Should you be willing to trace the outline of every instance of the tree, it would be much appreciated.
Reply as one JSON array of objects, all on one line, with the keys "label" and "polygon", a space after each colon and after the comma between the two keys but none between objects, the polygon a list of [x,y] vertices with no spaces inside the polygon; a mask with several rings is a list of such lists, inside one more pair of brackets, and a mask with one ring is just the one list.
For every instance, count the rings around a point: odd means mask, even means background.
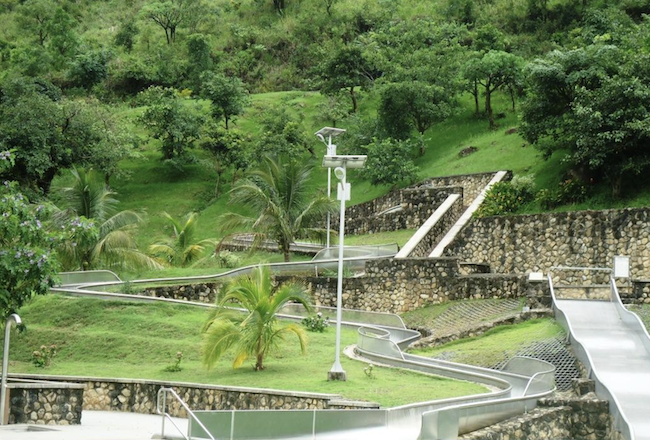
[{"label": "tree", "polygon": [[197,106],[188,106],[183,98],[179,97],[174,89],[154,86],[141,93],[142,100],[148,105],[138,120],[150,131],[152,137],[161,141],[161,148],[164,159],[182,158],[185,154],[187,148],[191,148],[199,136],[201,126],[204,120]]},{"label": "tree", "polygon": [[55,12],[47,27],[50,38],[50,42],[48,48],[52,55],[57,66],[62,67],[67,63],[69,59],[76,55],[79,45],[79,37],[75,30],[78,25],[77,21],[73,16],[69,14],[60,6]]},{"label": "tree", "polygon": [[[407,139],[411,132],[414,127],[421,136],[435,123],[443,121],[452,115],[457,105],[456,98],[453,92],[440,87],[417,81],[390,83],[382,89],[378,113],[381,125],[386,131],[389,137],[397,139]],[[424,155],[424,142],[420,144],[420,156]]]},{"label": "tree", "polygon": [[89,90],[93,86],[99,83],[107,77],[107,64],[111,54],[104,50],[91,50],[78,54],[71,63],[68,75],[71,80],[74,84]]},{"label": "tree", "polygon": [[328,60],[324,64],[322,71],[321,91],[325,94],[330,95],[338,93],[341,89],[347,89],[352,101],[352,113],[356,112],[358,108],[357,98],[355,88],[369,85],[373,78],[372,73],[372,67],[370,63],[364,56],[360,48],[348,45],[341,48]]},{"label": "tree", "polygon": [[496,91],[502,89],[510,84],[516,83],[519,75],[521,74],[523,61],[520,57],[506,52],[492,50],[479,57],[470,59],[465,65],[463,69],[463,76],[470,82],[474,81],[483,87],[485,96],[485,108],[488,116],[490,129],[495,127],[492,103],[492,94]]},{"label": "tree", "polygon": [[207,71],[212,67],[212,62],[209,39],[203,34],[198,33],[188,36],[186,43],[189,61],[189,74],[196,90],[200,90],[202,81],[201,78],[202,74]]},{"label": "tree", "polygon": [[65,270],[88,270],[98,268],[111,268],[136,269],[140,268],[155,269],[161,268],[160,264],[137,249],[135,238],[138,226],[144,222],[142,216],[133,211],[116,211],[117,200],[113,197],[114,193],[105,186],[92,170],[88,172],[76,168],[71,171],[73,179],[72,185],[59,187],[57,192],[62,210],[55,216],[59,224],[72,221],[72,235],[59,246],[58,251]]},{"label": "tree", "polygon": [[307,135],[302,122],[303,115],[296,116],[290,113],[284,105],[270,107],[263,112],[260,119],[263,130],[263,132],[255,146],[256,153],[258,157],[262,157],[266,155],[276,156],[297,157],[306,149],[313,158],[315,155],[312,142]]},{"label": "tree", "polygon": [[235,117],[243,113],[245,107],[249,101],[247,92],[242,81],[234,77],[227,77],[221,73],[206,72],[202,77],[202,95],[211,101],[211,111],[213,118],[218,119],[223,118],[226,130],[229,130],[229,122]]},{"label": "tree", "polygon": [[401,182],[412,183],[417,179],[417,173],[418,169],[411,157],[411,151],[414,149],[410,142],[406,141],[395,140],[388,138],[380,141],[376,141],[367,147],[368,162],[363,171],[364,176],[370,180],[373,185],[389,184],[393,187],[397,187]]},{"label": "tree", "polygon": [[306,163],[300,163],[296,161],[280,162],[266,157],[262,167],[250,173],[248,177],[239,181],[231,191],[231,203],[248,207],[251,216],[230,212],[223,215],[222,230],[244,229],[253,233],[255,237],[254,245],[259,245],[263,239],[269,238],[278,242],[279,250],[283,253],[285,261],[290,261],[289,245],[299,238],[308,238],[322,240],[326,233],[324,228],[314,227],[313,223],[322,219],[326,213],[335,210],[333,202],[321,194],[315,195],[309,183],[313,165]]},{"label": "tree", "polygon": [[[43,228],[43,206],[36,209],[30,206],[28,201],[20,192],[16,183],[6,182],[0,186],[0,255],[0,319],[2,323],[11,314],[15,312],[34,295],[46,294],[53,285],[59,267],[53,254],[54,237]],[[14,160],[13,151],[0,151],[0,173],[6,172],[13,167]]]},{"label": "tree", "polygon": [[[211,369],[226,351],[233,347],[235,356],[233,368],[240,368],[249,357],[255,357],[254,371],[264,370],[264,359],[286,334],[293,334],[297,336],[302,352],[306,352],[307,336],[303,327],[296,324],[280,325],[276,316],[287,303],[294,302],[302,304],[307,310],[311,310],[311,301],[303,286],[292,283],[285,283],[274,290],[269,267],[258,266],[251,275],[238,278],[226,285],[220,294],[218,307],[204,327],[203,363]],[[246,309],[243,313],[225,307],[234,306]]]},{"label": "tree", "polygon": [[169,263],[173,266],[186,266],[196,261],[205,251],[206,245],[215,245],[215,239],[196,240],[195,236],[198,219],[198,213],[194,212],[187,215],[183,223],[175,219],[166,212],[161,213],[168,221],[172,229],[172,236],[158,240],[153,244],[149,248],[150,253],[163,258],[165,262]]},{"label": "tree", "polygon": [[115,45],[124,47],[127,52],[131,52],[132,49],[135,42],[135,38],[139,31],[138,27],[133,19],[129,19],[129,20],[122,22],[115,36],[114,41]]},{"label": "tree", "polygon": [[106,145],[107,140],[112,135],[105,127],[98,124],[91,115],[91,105],[78,102],[62,99],[60,90],[45,82],[22,78],[5,82],[1,87],[0,106],[0,145],[4,148],[15,150],[16,166],[7,173],[11,178],[29,186],[36,186],[47,194],[53,179],[60,170],[71,166],[75,163],[81,163],[90,156],[93,149]]},{"label": "tree", "polygon": [[222,177],[227,170],[232,169],[232,181],[234,182],[238,173],[247,169],[250,165],[252,161],[252,153],[248,144],[242,136],[242,135],[233,130],[226,131],[215,123],[210,123],[205,127],[200,144],[201,148],[210,153],[212,159],[211,163],[217,175],[217,180],[215,186],[215,197],[220,196],[220,190]]},{"label": "tree", "polygon": [[163,29],[165,33],[167,43],[171,44],[175,42],[177,28],[187,19],[193,8],[195,0],[164,0],[162,1],[155,1],[145,6],[142,11],[143,16],[151,20]]},{"label": "tree", "polygon": [[40,46],[44,47],[49,35],[49,26],[56,9],[56,3],[51,0],[29,0],[21,4],[17,9],[18,13],[16,17],[21,29],[34,33]]},{"label": "tree", "polygon": [[611,184],[613,197],[619,197],[626,177],[638,176],[650,167],[650,155],[646,149],[650,138],[650,112],[647,105],[650,94],[650,72],[647,67],[647,57],[639,50],[626,51],[611,45],[595,44],[582,49],[551,52],[545,58],[533,61],[527,69],[529,92],[522,109],[522,134],[526,140],[536,145],[547,157],[556,151],[563,151],[567,161],[573,165],[573,173],[585,181],[595,181],[604,180]]}]

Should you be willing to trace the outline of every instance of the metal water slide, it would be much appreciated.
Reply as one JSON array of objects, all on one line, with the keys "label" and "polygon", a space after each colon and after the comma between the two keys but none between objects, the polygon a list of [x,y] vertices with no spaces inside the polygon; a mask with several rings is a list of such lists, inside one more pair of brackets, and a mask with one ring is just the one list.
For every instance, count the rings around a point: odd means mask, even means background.
[{"label": "metal water slide", "polygon": [[[358,327],[356,354],[371,362],[487,385],[491,392],[471,396],[423,402],[388,409],[332,410],[225,411],[192,411],[199,423],[194,423],[194,416],[189,419],[188,438],[203,438],[251,440],[275,439],[348,440],[354,439],[399,440],[455,440],[458,436],[523,413],[535,407],[538,399],[555,391],[554,376],[555,368],[552,364],[536,359],[524,357],[513,357],[500,371],[412,355],[404,352],[407,346],[420,337],[419,332],[407,329],[399,316],[392,314],[352,310],[343,310],[342,324]],[[172,302],[208,307],[208,304],[111,292],[120,286],[121,282],[92,282],[92,276],[81,274],[66,274],[69,285],[56,287],[52,291],[66,294],[107,299]],[[324,253],[310,262],[271,264],[272,270],[277,273],[317,272],[319,268],[337,261],[336,255]],[[250,272],[255,265],[214,276],[131,281],[131,285],[207,282],[238,276]],[[346,248],[346,262],[353,265],[364,264],[368,259],[385,257],[386,249],[378,250],[358,249],[352,257]],[[282,317],[301,319],[306,312],[293,304],[282,311]],[[100,273],[96,276],[111,278],[112,274]],[[321,306],[322,311],[333,309]]]},{"label": "metal water slide", "polygon": [[[558,286],[554,284],[553,274],[549,272],[548,279],[552,295],[556,318],[566,329],[577,357],[588,370],[589,377],[595,381],[597,396],[609,400],[610,412],[613,416],[615,428],[620,431],[626,440],[650,440],[650,337],[644,325],[637,315],[627,310],[621,301],[615,279],[609,274],[610,300],[561,299],[558,295]],[[557,273],[561,271],[574,268],[552,268]],[[588,270],[601,270],[595,269],[576,268]]]}]

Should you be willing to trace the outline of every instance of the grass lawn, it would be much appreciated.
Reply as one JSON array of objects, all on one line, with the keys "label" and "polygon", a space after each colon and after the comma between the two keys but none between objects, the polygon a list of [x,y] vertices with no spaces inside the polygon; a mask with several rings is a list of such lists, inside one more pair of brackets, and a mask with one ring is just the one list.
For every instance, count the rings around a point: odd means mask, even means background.
[{"label": "grass lawn", "polygon": [[[187,306],[106,301],[51,295],[37,298],[19,311],[28,331],[12,336],[11,372],[166,380],[340,394],[347,398],[378,402],[387,407],[420,401],[485,392],[485,387],[475,384],[387,368],[374,368],[374,378],[368,379],[362,370],[368,365],[342,356],[343,366],[349,375],[346,383],[326,381],[327,373],[333,360],[334,332],[333,327],[324,333],[309,333],[308,353],[301,357],[297,341],[287,339],[266,362],[267,369],[260,373],[252,370],[252,361],[244,367],[236,370],[232,369],[232,357],[228,354],[213,370],[207,371],[201,362],[201,328],[207,318],[208,310]],[[57,344],[59,351],[49,368],[37,368],[30,363],[32,352],[43,345]],[[178,373],[164,372],[164,367],[173,363],[177,351],[183,352],[182,371]],[[343,329],[342,346],[356,343],[356,330]]]},{"label": "grass lawn", "polygon": [[[398,244],[400,247],[404,246],[417,230],[414,229],[406,229],[401,230],[373,233],[375,234],[345,236],[344,243],[347,246],[358,245],[369,245]],[[334,241],[338,244],[338,240]]]},{"label": "grass lawn", "polygon": [[495,365],[504,359],[504,353],[515,351],[537,341],[553,337],[564,331],[553,319],[537,319],[514,325],[499,326],[487,332],[482,336],[457,340],[437,347],[415,350],[411,353],[429,357],[442,357],[451,361],[476,365]]}]

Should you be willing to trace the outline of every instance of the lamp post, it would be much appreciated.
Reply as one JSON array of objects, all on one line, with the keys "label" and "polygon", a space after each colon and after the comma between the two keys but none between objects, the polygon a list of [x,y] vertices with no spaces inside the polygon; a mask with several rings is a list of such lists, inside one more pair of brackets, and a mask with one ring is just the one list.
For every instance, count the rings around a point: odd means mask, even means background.
[{"label": "lamp post", "polygon": [[335,155],[325,156],[323,160],[323,166],[330,169],[334,168],[335,176],[339,179],[337,197],[340,201],[340,223],[339,240],[338,263],[337,304],[336,338],[335,361],[331,369],[328,373],[328,380],[336,380],[345,381],[347,378],[346,373],[343,369],[340,362],[340,338],[342,315],[342,295],[343,273],[344,234],[345,222],[345,201],[350,199],[351,186],[346,179],[347,169],[358,169],[364,166],[367,156]]},{"label": "lamp post", "polygon": [[13,321],[17,325],[23,324],[21,318],[16,314],[12,314],[6,319],[2,368],[2,373],[0,381],[0,425],[8,424],[8,419],[5,420],[7,393],[7,386],[6,384],[7,380],[8,366],[9,348],[10,328]]},{"label": "lamp post", "polygon": [[[346,132],[346,129],[341,129],[329,127],[324,127],[314,134],[327,146],[326,156],[335,156],[337,146],[332,143],[332,138],[340,135]],[[327,230],[326,247],[330,248],[330,214],[328,211],[327,216]],[[327,197],[330,198],[331,194],[331,168],[328,168],[328,178]]]}]

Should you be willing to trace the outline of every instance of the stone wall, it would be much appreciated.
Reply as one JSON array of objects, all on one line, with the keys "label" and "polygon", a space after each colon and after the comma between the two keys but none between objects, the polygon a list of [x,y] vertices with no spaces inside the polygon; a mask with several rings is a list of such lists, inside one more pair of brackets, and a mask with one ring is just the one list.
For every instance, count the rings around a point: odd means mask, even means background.
[{"label": "stone wall", "polygon": [[213,304],[221,286],[221,283],[196,283],[198,284],[174,285],[146,288],[141,292],[137,294],[143,296],[173,299]]},{"label": "stone wall", "polygon": [[541,399],[537,408],[525,414],[485,428],[460,436],[458,440],[569,440],[610,440],[619,439],[620,435],[614,432],[608,410],[608,402],[595,397],[584,399]]},{"label": "stone wall", "polygon": [[[429,259],[425,258],[387,259],[367,261],[365,277],[344,278],[342,300],[345,308],[396,313],[401,313],[432,304],[440,303],[451,300],[493,298],[528,298],[528,306],[550,305],[550,293],[545,283],[530,283],[524,275],[475,274],[471,275],[460,275],[458,259],[452,258]],[[292,278],[297,278],[305,282],[319,305],[335,306],[336,301],[337,279],[317,277],[277,277],[280,282]]]},{"label": "stone wall", "polygon": [[[467,206],[475,199],[494,176],[496,172],[491,172],[489,173],[480,173],[450,176],[430,178],[416,185],[418,187],[424,187],[431,186],[436,187],[459,186],[463,187],[464,201],[465,206]],[[512,178],[512,174],[510,171],[508,176],[506,176],[506,180],[510,180]]]},{"label": "stone wall", "polygon": [[[294,409],[306,409],[379,408],[378,404],[342,400],[339,395],[232,387],[176,382],[166,382],[146,380],[106,379],[79,377],[59,377],[38,375],[38,377],[83,384],[85,389],[83,393],[83,410],[119,411],[150,414],[156,414],[157,391],[162,387],[171,387],[192,410]],[[169,398],[168,411],[172,416],[185,417],[185,413],[178,402]],[[15,377],[36,377],[24,375],[11,375]]]},{"label": "stone wall", "polygon": [[583,211],[563,213],[494,217],[475,219],[459,234],[457,238],[445,251],[445,256],[456,256],[466,261],[489,263],[493,272],[522,274],[531,271],[546,271],[553,266],[612,267],[614,255],[626,255],[631,257],[630,265],[632,278],[647,278],[650,273],[650,208],[596,211]]},{"label": "stone wall", "polygon": [[406,229],[418,229],[450,194],[463,194],[463,187],[457,187],[405,189],[399,191],[399,204],[403,208],[398,211],[378,215],[381,211],[373,212],[371,207],[366,204],[356,205],[346,209],[346,217],[345,234],[359,235]]},{"label": "stone wall", "polygon": [[9,383],[9,424],[71,425],[80,424],[81,420],[84,387],[67,384],[56,385],[48,384],[18,383]]},{"label": "stone wall", "polygon": [[462,197],[453,203],[451,207],[447,210],[439,220],[427,233],[409,255],[412,258],[420,258],[427,257],[431,253],[433,249],[445,235],[448,231],[457,221],[461,215],[464,208],[462,202]]}]

